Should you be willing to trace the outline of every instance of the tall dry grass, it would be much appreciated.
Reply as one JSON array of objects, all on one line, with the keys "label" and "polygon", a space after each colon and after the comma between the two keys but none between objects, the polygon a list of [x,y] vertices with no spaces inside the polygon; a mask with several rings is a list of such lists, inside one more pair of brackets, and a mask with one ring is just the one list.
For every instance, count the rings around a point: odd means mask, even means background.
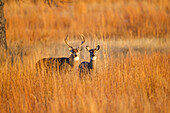
[{"label": "tall dry grass", "polygon": [[[10,48],[14,55],[15,61],[11,67],[10,56],[5,62],[1,64],[0,71],[0,112],[4,113],[7,112],[19,112],[26,113],[24,112],[43,113],[56,113],[61,112],[66,113],[70,112],[77,113],[75,112],[88,113],[108,113],[112,112],[125,113],[129,112],[138,113],[169,113],[169,101],[170,97],[169,92],[170,73],[169,68],[170,63],[169,44],[170,40],[144,39],[127,41],[119,40],[102,40],[100,41],[95,38],[97,42],[89,42],[93,39],[87,39],[86,45],[93,47],[98,43],[101,45],[101,49],[97,55],[97,60],[98,70],[96,74],[90,75],[83,79],[80,79],[77,69],[66,74],[61,74],[53,73],[52,75],[48,74],[37,74],[35,68],[36,61],[43,57],[51,57],[68,56],[69,52],[67,46],[56,42],[45,43],[37,42],[36,44],[24,45],[21,43],[11,43]],[[89,53],[83,50],[81,54],[81,61],[85,60],[89,61]],[[1,53],[1,58],[3,57],[3,53]],[[73,41],[69,42],[73,44]]]},{"label": "tall dry grass", "polygon": [[170,29],[170,4],[168,0],[147,0],[139,1],[135,0],[131,1],[119,0],[97,1],[99,0],[87,1],[84,0],[80,1],[58,1],[59,7],[52,6],[51,8],[46,4],[42,1],[38,1],[34,0],[36,2],[24,1],[13,2],[8,0],[5,5],[5,16],[7,20],[7,40],[14,40],[18,39],[25,40],[31,42],[34,40],[39,40],[37,41],[54,39],[59,40],[64,38],[68,34],[72,36],[82,33],[87,36],[105,38],[111,38],[113,37],[118,39],[121,38],[125,39],[134,38],[139,38],[143,37],[156,38],[164,37],[165,38],[169,37]]},{"label": "tall dry grass", "polygon": [[[170,46],[169,36],[170,30],[170,8],[168,0],[144,0],[140,1],[136,0],[131,1],[121,0],[109,0],[105,1],[99,0],[90,0],[72,1],[70,0],[56,1],[59,7],[52,6],[51,8],[40,0],[32,0],[28,1],[18,0],[5,0],[5,10],[7,37],[8,46],[11,51],[13,56],[6,56],[3,51],[0,51],[0,113],[11,112],[19,112],[52,113],[60,112],[103,113],[109,113],[113,112],[120,113],[170,113],[170,97],[169,93],[170,91],[169,85],[170,75],[169,67],[170,63],[170,56],[169,52]],[[101,49],[97,55],[98,69],[98,73],[84,79],[80,81],[77,69],[73,72],[59,75],[53,72],[53,75],[37,74],[34,67],[37,60],[44,57],[55,57],[68,56],[69,52],[67,46],[63,44],[63,40],[67,34],[70,36],[69,42],[75,46],[80,43],[76,40],[79,33],[83,34],[87,37],[85,46],[95,47],[96,44],[101,44]],[[84,60],[89,60],[88,52],[83,50],[81,56],[80,62]]]},{"label": "tall dry grass", "polygon": [[60,112],[69,113],[67,112],[74,113],[80,112],[83,113],[111,113],[109,112],[124,113],[130,112],[137,113],[166,113],[170,112],[169,107],[170,103],[169,102],[170,97],[169,92],[169,78],[170,80],[169,63],[170,55],[166,54],[154,53],[150,55],[145,54],[143,55],[134,56],[132,51],[129,55],[123,58],[116,58],[104,59],[109,61],[106,67],[102,64],[104,63],[98,60],[99,67],[98,68],[98,74],[90,75],[93,77],[88,77],[82,80],[79,79],[78,73],[70,73],[62,75],[37,75],[36,71],[32,67],[28,66],[24,66],[19,61],[15,65],[11,67],[8,65],[0,71],[0,113],[11,112],[17,113],[19,112],[26,113],[24,112],[44,113],[55,113]]}]

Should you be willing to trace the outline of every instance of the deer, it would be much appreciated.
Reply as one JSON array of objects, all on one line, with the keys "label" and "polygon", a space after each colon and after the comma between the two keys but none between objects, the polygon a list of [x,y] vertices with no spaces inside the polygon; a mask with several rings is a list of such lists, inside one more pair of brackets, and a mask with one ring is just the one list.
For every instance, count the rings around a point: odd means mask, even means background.
[{"label": "deer", "polygon": [[89,48],[89,46],[86,46],[86,50],[90,53],[90,62],[86,62],[86,61],[80,63],[79,68],[79,73],[81,79],[82,77],[82,75],[85,74],[90,74],[94,72],[95,72],[96,68],[96,57],[98,50],[99,52],[100,46],[101,45],[97,45],[96,48],[92,49]]},{"label": "deer", "polygon": [[65,69],[67,68],[72,69],[73,69],[78,62],[79,60],[79,56],[81,49],[82,51],[82,46],[85,42],[85,39],[83,35],[80,35],[81,39],[81,43],[79,47],[75,48],[74,48],[69,44],[67,40],[68,36],[68,34],[65,39],[65,42],[68,47],[69,47],[70,55],[69,57],[53,58],[44,58],[39,60],[36,64],[36,68],[39,73],[40,70],[40,73],[43,69],[46,73],[49,72],[50,72],[54,70],[56,71],[59,70],[59,72],[60,72]]}]

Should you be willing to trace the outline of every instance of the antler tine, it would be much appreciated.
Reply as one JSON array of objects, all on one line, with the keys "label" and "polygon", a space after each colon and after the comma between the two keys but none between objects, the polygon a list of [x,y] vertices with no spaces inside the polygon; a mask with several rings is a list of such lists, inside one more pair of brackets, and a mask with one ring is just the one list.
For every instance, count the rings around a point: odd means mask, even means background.
[{"label": "antler tine", "polygon": [[68,35],[67,35],[65,39],[65,43],[71,48],[73,47],[69,45],[67,41]]},{"label": "antler tine", "polygon": [[79,34],[81,38],[82,41],[80,46],[82,46],[85,42],[85,38],[83,37],[85,37],[82,33],[81,35]]}]

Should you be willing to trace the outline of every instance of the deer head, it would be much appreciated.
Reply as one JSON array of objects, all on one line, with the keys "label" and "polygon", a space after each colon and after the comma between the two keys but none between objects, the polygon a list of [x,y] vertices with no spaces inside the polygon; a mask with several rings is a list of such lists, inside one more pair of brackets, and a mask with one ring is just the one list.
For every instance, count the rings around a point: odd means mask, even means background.
[{"label": "deer head", "polygon": [[86,50],[89,51],[90,55],[90,59],[92,60],[96,60],[96,56],[97,52],[100,48],[100,45],[97,45],[95,49],[91,49],[87,46],[86,45]]},{"label": "deer head", "polygon": [[79,60],[79,56],[81,49],[82,51],[82,46],[85,42],[85,39],[83,35],[80,35],[81,41],[81,43],[79,47],[75,48],[74,48],[69,44],[67,40],[68,36],[68,34],[65,39],[65,43],[68,45],[72,58],[73,56],[74,61],[75,61]]}]

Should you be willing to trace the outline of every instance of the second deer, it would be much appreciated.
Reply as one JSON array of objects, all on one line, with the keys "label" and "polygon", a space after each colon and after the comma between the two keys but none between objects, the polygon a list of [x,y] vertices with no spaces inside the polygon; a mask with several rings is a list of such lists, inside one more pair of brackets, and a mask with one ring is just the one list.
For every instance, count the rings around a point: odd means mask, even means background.
[{"label": "second deer", "polygon": [[90,62],[83,62],[79,65],[79,69],[80,77],[82,77],[84,73],[85,74],[89,74],[95,71],[93,70],[96,70],[96,56],[97,52],[100,48],[100,45],[97,45],[96,48],[92,49],[91,49],[87,46],[86,45],[86,49],[90,54]]}]

